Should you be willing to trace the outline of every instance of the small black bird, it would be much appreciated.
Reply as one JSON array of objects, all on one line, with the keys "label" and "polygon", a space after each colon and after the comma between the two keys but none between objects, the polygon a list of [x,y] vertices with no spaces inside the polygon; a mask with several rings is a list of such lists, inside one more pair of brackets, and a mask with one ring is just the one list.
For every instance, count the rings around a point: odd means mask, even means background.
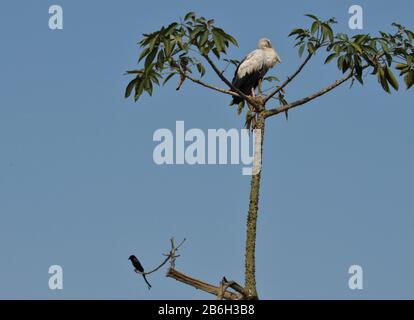
[{"label": "small black bird", "polygon": [[[131,262],[134,267],[136,272],[139,272],[143,273],[144,271],[144,269],[140,262],[135,255],[131,255],[128,259],[132,261]],[[150,284],[146,278],[145,274],[142,274],[143,277],[145,281],[148,286],[148,289],[151,289],[151,285]]]}]

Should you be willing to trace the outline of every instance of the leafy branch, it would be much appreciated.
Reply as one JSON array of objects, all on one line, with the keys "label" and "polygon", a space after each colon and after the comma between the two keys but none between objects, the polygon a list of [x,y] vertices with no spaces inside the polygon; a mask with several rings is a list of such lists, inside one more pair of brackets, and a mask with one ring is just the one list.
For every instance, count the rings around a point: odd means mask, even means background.
[{"label": "leafy branch", "polygon": [[138,43],[142,49],[137,62],[144,62],[144,66],[140,69],[128,71],[127,74],[132,74],[137,76],[126,86],[125,97],[129,97],[134,92],[133,96],[136,102],[145,91],[151,96],[153,92],[154,85],[164,85],[176,75],[180,76],[179,88],[183,84],[184,80],[188,79],[205,87],[231,95],[241,94],[236,90],[231,91],[219,88],[194,77],[190,74],[198,73],[202,78],[206,73],[206,66],[200,61],[200,57],[205,59],[211,52],[219,59],[227,53],[227,49],[232,45],[237,46],[237,41],[230,35],[224,32],[224,30],[215,26],[213,19],[208,20],[203,17],[196,17],[195,13],[191,12],[184,17],[184,21],[180,22],[174,22],[169,25],[149,34],[143,34],[143,39]]}]

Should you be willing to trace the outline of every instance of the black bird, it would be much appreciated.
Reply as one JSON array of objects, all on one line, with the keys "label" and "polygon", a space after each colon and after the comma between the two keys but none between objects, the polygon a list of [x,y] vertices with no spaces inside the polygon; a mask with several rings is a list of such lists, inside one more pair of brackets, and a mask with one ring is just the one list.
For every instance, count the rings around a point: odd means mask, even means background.
[{"label": "black bird", "polygon": [[[131,262],[134,267],[136,272],[144,273],[144,269],[140,262],[135,255],[131,255],[128,259],[129,260],[131,260]],[[143,277],[145,281],[148,286],[148,289],[151,289],[151,285],[150,284],[146,278],[145,274],[142,274]]]}]

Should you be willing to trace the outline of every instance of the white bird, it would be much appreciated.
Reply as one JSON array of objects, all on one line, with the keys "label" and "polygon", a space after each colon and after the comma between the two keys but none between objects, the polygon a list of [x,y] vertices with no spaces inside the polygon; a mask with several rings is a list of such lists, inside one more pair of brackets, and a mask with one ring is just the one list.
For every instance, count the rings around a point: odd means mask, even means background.
[{"label": "white bird", "polygon": [[[269,69],[273,67],[278,63],[281,63],[281,59],[273,47],[269,39],[263,38],[258,42],[258,48],[246,56],[237,67],[232,83],[234,87],[238,89],[246,95],[250,95],[255,96],[255,90]],[[234,96],[231,105],[240,103],[243,99]]]}]

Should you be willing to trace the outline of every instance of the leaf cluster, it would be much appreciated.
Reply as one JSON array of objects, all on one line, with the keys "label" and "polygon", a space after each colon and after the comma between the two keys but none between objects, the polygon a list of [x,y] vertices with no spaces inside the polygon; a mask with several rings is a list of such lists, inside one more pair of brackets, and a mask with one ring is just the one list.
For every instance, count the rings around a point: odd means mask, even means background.
[{"label": "leaf cluster", "polygon": [[[200,58],[201,57],[213,53],[219,60],[225,55],[230,45],[238,46],[236,39],[230,35],[226,33],[223,29],[216,26],[213,19],[209,20],[203,17],[197,17],[194,12],[190,12],[185,15],[183,20],[179,22],[173,22],[167,26],[163,26],[160,30],[147,34],[143,34],[143,38],[139,42],[141,49],[138,61],[142,66],[140,69],[128,71],[127,74],[132,74],[136,77],[131,80],[127,86],[125,93],[125,97],[129,97],[134,92],[133,96],[136,102],[141,96],[145,92],[152,96],[154,85],[164,85],[172,78],[176,75],[180,76],[183,83],[185,74],[197,73],[202,77],[206,74],[206,69]],[[231,59],[225,59],[230,64],[238,65],[238,61]]]},{"label": "leaf cluster", "polygon": [[384,90],[389,93],[391,92],[391,86],[395,90],[399,90],[399,84],[397,78],[394,74],[393,68],[400,72],[400,76],[404,76],[404,81],[408,90],[414,83],[414,49],[413,45],[414,33],[403,26],[399,24],[393,23],[392,26],[397,30],[393,33],[379,32],[379,36],[372,36],[369,34],[358,34],[351,37],[342,33],[335,33],[332,27],[336,22],[335,17],[324,22],[314,15],[306,14],[312,21],[309,28],[298,28],[293,30],[288,36],[296,36],[299,56],[302,56],[305,48],[311,56],[322,48],[326,48],[327,56],[324,63],[327,64],[335,60],[338,68],[342,73],[348,72],[352,72],[353,78],[362,84],[364,83],[364,70],[369,68],[372,75],[376,75],[379,83]]}]

